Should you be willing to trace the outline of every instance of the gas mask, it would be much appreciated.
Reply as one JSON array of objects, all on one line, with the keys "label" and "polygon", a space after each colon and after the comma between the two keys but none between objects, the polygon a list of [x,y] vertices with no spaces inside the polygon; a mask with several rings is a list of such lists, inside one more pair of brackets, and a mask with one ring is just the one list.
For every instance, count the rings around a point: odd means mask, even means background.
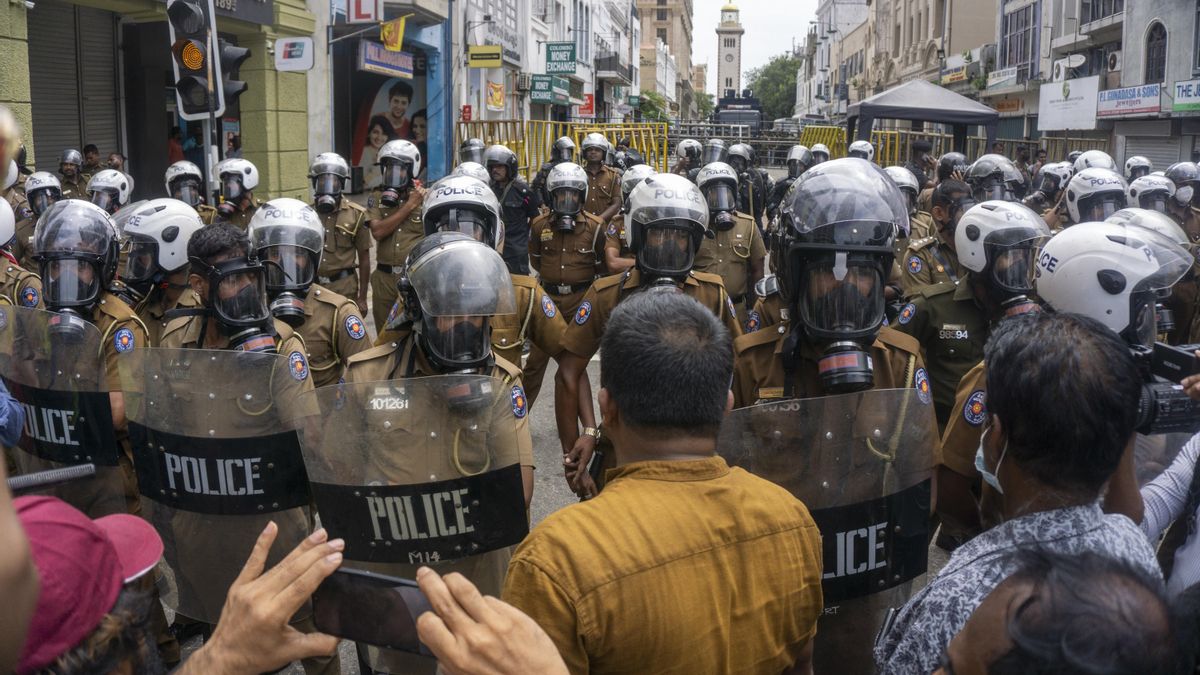
[{"label": "gas mask", "polygon": [[172,197],[181,201],[193,207],[197,206],[203,202],[199,181],[191,177],[183,177],[173,182],[172,187]]},{"label": "gas mask", "polygon": [[314,207],[317,212],[323,215],[335,212],[339,208],[342,192],[342,179],[335,174],[325,173],[313,177],[313,185],[315,197]]},{"label": "gas mask", "polygon": [[938,228],[938,232],[949,238],[952,242],[958,222],[964,213],[976,205],[976,201],[970,196],[964,195],[949,205],[946,209],[949,215],[949,221],[935,220]]},{"label": "gas mask", "polygon": [[218,207],[218,212],[223,216],[228,217],[233,215],[240,210],[240,202],[245,195],[246,191],[244,190],[241,177],[234,174],[227,174],[222,177],[222,185],[221,192],[223,199],[222,203]]},{"label": "gas mask", "polygon": [[1130,345],[1148,347],[1153,347],[1158,332],[1157,319],[1158,295],[1155,290],[1135,289],[1130,295],[1130,323],[1120,335]]},{"label": "gas mask", "polygon": [[99,300],[102,292],[101,273],[97,262],[58,254],[58,256],[42,260],[40,264],[40,270],[43,280],[44,301],[48,310],[58,315],[50,324],[50,332],[61,339],[78,341],[82,339],[88,321],[85,317]]},{"label": "gas mask", "polygon": [[645,240],[637,254],[637,265],[640,271],[651,280],[658,277],[681,279],[691,271],[697,247],[693,232],[694,225],[687,221],[675,221],[659,221],[645,228]]},{"label": "gas mask", "polygon": [[264,258],[263,265],[265,272],[267,294],[270,299],[269,309],[272,316],[295,328],[303,324],[306,318],[305,309],[305,299],[309,289],[315,278],[316,265],[313,254],[306,249],[293,245],[275,245],[259,251]]},{"label": "gas mask", "polygon": [[1001,175],[993,175],[985,178],[973,187],[973,198],[976,202],[980,202],[993,200],[1008,201],[1014,201],[1013,195]]},{"label": "gas mask", "polygon": [[399,203],[402,193],[406,193],[411,185],[411,167],[408,163],[391,160],[385,160],[380,166],[382,177],[382,191],[380,199],[383,206],[390,208],[396,207]]},{"label": "gas mask", "polygon": [[423,312],[417,331],[426,356],[444,373],[478,372],[494,363],[490,340],[490,319],[486,317],[436,317]]},{"label": "gas mask", "polygon": [[717,183],[710,185],[706,185],[703,191],[710,214],[710,219],[713,226],[716,230],[726,231],[730,230],[736,222],[735,214],[736,208],[736,196],[734,188],[727,183]]},{"label": "gas mask", "polygon": [[740,175],[745,173],[747,168],[747,162],[742,156],[733,156],[729,158],[729,165]]},{"label": "gas mask", "polygon": [[191,259],[193,273],[202,274],[208,281],[208,291],[203,311],[215,319],[219,332],[230,340],[230,348],[246,351],[275,353],[276,349],[274,336],[270,330],[271,315],[268,309],[263,266],[258,260],[244,257],[227,259],[211,266],[196,258]]},{"label": "gas mask", "polygon": [[575,228],[575,217],[582,208],[582,193],[578,190],[571,188],[561,188],[554,191],[551,196],[552,209],[556,217],[555,230],[562,232],[573,232]]},{"label": "gas mask", "polygon": [[827,392],[835,394],[865,390],[873,387],[873,364],[869,351],[883,322],[885,305],[883,264],[877,254],[837,252],[813,259],[803,267],[800,296],[797,300],[800,322],[805,336],[823,352],[818,360],[818,372],[823,386]]},{"label": "gas mask", "polygon": [[1034,292],[1034,280],[1038,247],[1030,243],[1022,242],[1016,245],[1010,246],[988,244],[988,267],[983,271],[985,292],[991,300],[1001,307],[1006,317],[1035,310],[1038,305],[1030,299]]}]

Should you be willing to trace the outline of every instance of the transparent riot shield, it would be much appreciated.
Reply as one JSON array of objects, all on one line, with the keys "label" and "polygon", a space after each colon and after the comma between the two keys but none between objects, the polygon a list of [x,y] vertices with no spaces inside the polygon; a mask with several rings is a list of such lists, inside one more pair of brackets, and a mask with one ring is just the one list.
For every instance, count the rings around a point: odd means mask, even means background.
[{"label": "transparent riot shield", "polygon": [[70,482],[44,492],[64,500],[93,517],[127,511],[120,451],[113,422],[105,364],[102,355],[102,337],[96,326],[80,319],[42,310],[10,306],[0,309],[0,374],[13,397],[23,405],[26,415],[24,432],[17,448],[11,449],[10,456],[17,473],[21,474],[91,462],[97,466],[93,478]]},{"label": "transparent riot shield", "polygon": [[[528,407],[521,389],[497,377],[463,375],[410,378],[403,380],[333,385],[315,391],[321,430],[305,434],[303,446],[305,461],[321,523],[332,537],[344,538],[346,566],[412,579],[420,565],[428,565],[442,573],[459,572],[474,582],[484,594],[499,595],[513,546],[529,532],[520,467],[519,419]],[[432,671],[433,661],[415,655],[360,645],[360,650],[375,671],[398,673]]]},{"label": "transparent riot shield", "polygon": [[226,350],[157,349],[139,349],[120,366],[130,433],[144,514],[163,538],[170,590],[163,599],[185,617],[216,623],[228,590],[267,523],[274,520],[280,529],[268,565],[273,564],[294,548],[310,529],[309,494],[298,438],[299,421],[312,416],[302,406],[311,400],[301,395],[312,390],[307,371],[293,368],[287,356]]},{"label": "transparent riot shield", "polygon": [[916,389],[872,390],[853,394],[764,404],[732,411],[723,422],[718,448],[727,461],[787,489],[807,506],[823,537],[823,615],[819,623],[815,651],[815,672],[874,673],[870,646],[889,608],[901,606],[924,579],[930,535],[931,485],[937,439],[933,410]]}]

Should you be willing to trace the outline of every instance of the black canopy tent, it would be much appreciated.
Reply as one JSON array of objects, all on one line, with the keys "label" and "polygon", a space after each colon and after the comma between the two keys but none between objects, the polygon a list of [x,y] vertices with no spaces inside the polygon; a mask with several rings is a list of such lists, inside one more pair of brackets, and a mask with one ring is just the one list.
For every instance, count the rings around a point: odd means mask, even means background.
[{"label": "black canopy tent", "polygon": [[869,140],[876,119],[899,119],[939,123],[952,125],[955,151],[966,153],[967,127],[973,125],[984,127],[989,149],[995,139],[999,115],[996,110],[937,85],[923,80],[912,80],[849,106],[847,114],[847,138],[854,140]]}]

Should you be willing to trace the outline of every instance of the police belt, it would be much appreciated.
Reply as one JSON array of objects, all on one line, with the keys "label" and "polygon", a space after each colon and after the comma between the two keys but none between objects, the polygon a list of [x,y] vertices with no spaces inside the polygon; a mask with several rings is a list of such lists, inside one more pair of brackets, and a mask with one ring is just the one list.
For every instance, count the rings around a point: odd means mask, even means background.
[{"label": "police belt", "polygon": [[387,274],[395,274],[402,270],[403,265],[386,265],[388,264],[377,263],[376,268],[377,271]]},{"label": "police belt", "polygon": [[341,280],[354,274],[356,270],[353,267],[336,272],[329,276],[318,276],[318,281],[323,285],[327,285]]},{"label": "police belt", "polygon": [[577,284],[547,284],[543,283],[543,288],[551,294],[563,296],[571,294],[588,289],[593,284],[590,281]]}]

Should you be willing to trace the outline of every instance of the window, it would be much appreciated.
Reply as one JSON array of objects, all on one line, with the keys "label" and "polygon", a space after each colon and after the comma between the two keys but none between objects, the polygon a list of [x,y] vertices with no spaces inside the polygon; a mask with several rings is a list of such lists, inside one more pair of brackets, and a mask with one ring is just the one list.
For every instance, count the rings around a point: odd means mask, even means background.
[{"label": "window", "polygon": [[733,84],[732,83],[732,78],[726,78],[725,81],[725,87],[728,88],[732,88]]},{"label": "window", "polygon": [[668,42],[667,41],[667,28],[658,28],[656,31],[656,37],[664,43]]},{"label": "window", "polygon": [[1110,17],[1123,12],[1124,4],[1124,0],[1082,0],[1081,7],[1081,23],[1084,24]]},{"label": "window", "polygon": [[1167,32],[1162,22],[1154,22],[1147,33],[1146,50],[1145,83],[1150,84],[1165,81],[1165,70],[1167,43]]},{"label": "window", "polygon": [[667,2],[667,0],[657,0],[657,5],[660,6],[666,6]]},{"label": "window", "polygon": [[1000,59],[1002,68],[1013,67],[1037,67],[1037,63],[1033,56],[1035,37],[1034,33],[1037,19],[1040,15],[1039,2],[1004,15],[1002,22],[1001,55]]},{"label": "window", "polygon": [[668,13],[666,9],[657,9],[656,12],[656,19],[660,21],[666,21],[668,17],[667,15]]}]

